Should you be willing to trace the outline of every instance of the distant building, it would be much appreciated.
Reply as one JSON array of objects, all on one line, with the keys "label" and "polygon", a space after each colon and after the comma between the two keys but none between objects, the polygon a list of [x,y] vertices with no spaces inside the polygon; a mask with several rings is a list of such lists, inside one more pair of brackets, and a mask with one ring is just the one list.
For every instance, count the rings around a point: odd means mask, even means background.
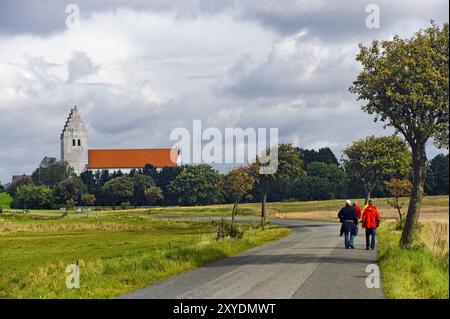
[{"label": "distant building", "polygon": [[71,109],[68,117],[61,134],[61,160],[65,161],[79,174],[88,169],[124,169],[143,168],[146,164],[150,164],[157,168],[169,167],[173,167],[177,165],[179,154],[179,150],[174,148],[148,149],[110,149],[88,150],[88,132],[79,112],[79,110],[76,106]]},{"label": "distant building", "polygon": [[11,184],[13,184],[23,180],[26,180],[31,181],[32,178],[31,175],[27,175],[23,174],[24,175],[13,175],[12,178]]},{"label": "distant building", "polygon": [[88,132],[77,107],[75,105],[71,110],[67,119],[60,137],[61,143],[61,160],[67,162],[75,171],[78,174],[82,173],[86,168],[88,161],[87,157],[88,149]]}]

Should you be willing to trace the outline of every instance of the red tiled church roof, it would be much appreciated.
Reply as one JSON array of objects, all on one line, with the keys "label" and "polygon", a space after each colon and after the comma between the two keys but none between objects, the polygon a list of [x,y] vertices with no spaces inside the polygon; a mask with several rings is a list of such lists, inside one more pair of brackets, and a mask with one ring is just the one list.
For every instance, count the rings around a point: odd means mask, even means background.
[{"label": "red tiled church roof", "polygon": [[164,148],[162,149],[125,149],[103,150],[88,150],[88,169],[120,169],[143,168],[146,164],[150,164],[157,168],[168,167],[175,167],[179,154],[179,149]]}]

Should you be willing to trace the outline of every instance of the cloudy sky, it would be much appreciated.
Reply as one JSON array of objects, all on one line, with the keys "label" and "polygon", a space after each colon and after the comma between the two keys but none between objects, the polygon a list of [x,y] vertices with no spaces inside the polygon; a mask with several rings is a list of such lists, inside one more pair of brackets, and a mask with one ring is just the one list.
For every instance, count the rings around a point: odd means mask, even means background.
[{"label": "cloudy sky", "polygon": [[[167,147],[174,144],[169,139],[170,131],[177,127],[191,128],[193,119],[201,119],[204,127],[278,128],[280,140],[308,148],[331,147],[338,156],[351,141],[372,134],[390,134],[359,109],[359,102],[347,91],[361,67],[354,60],[359,42],[368,43],[373,39],[390,39],[395,33],[406,38],[419,29],[428,26],[431,18],[440,24],[448,21],[449,1],[445,0],[363,1],[307,0],[184,0],[122,1],[0,0],[0,182],[7,183],[13,174],[30,173],[45,155],[59,157],[59,136],[71,106],[78,105],[89,129],[89,147],[94,148],[136,148]],[[380,28],[366,28],[366,6],[372,3],[378,5],[380,12]],[[66,8],[70,2],[79,6],[80,22],[78,28],[68,28]],[[429,158],[439,152],[430,144]]]}]

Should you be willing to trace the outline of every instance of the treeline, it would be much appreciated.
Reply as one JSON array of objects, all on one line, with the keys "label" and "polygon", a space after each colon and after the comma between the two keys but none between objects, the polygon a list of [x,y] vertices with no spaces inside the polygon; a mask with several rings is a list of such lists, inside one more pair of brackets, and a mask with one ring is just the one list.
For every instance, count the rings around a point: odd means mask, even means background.
[{"label": "treeline", "polygon": [[[390,197],[390,190],[385,182],[394,179],[410,179],[410,153],[404,142],[395,137],[369,137],[364,140],[357,141],[344,151],[344,157],[340,163],[329,148],[323,148],[317,151],[313,150],[300,149],[289,144],[280,144],[278,152],[279,160],[276,174],[265,176],[258,173],[258,163],[239,169],[232,170],[226,174],[221,174],[207,164],[172,167],[157,169],[149,165],[142,169],[134,169],[127,173],[120,171],[87,171],[77,176],[69,165],[54,158],[44,158],[38,168],[33,172],[31,180],[20,180],[5,189],[13,197],[12,208],[45,209],[63,207],[72,208],[76,206],[120,206],[124,207],[162,205],[203,205],[260,201],[264,198],[268,201],[301,201],[364,197]],[[449,181],[448,176],[449,156],[440,154],[429,162],[425,191],[430,195],[448,194]]]}]

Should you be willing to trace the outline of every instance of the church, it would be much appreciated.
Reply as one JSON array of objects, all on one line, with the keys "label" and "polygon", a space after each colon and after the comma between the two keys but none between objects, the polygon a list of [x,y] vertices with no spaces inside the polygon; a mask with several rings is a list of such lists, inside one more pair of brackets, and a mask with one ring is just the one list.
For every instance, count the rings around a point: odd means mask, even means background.
[{"label": "church", "polygon": [[174,148],[146,149],[88,149],[88,131],[77,106],[74,106],[71,110],[65,124],[60,137],[61,145],[61,160],[66,162],[79,174],[86,170],[107,169],[137,169],[142,168],[148,164],[152,165],[157,168],[170,167],[176,167],[180,153],[178,149]]}]

